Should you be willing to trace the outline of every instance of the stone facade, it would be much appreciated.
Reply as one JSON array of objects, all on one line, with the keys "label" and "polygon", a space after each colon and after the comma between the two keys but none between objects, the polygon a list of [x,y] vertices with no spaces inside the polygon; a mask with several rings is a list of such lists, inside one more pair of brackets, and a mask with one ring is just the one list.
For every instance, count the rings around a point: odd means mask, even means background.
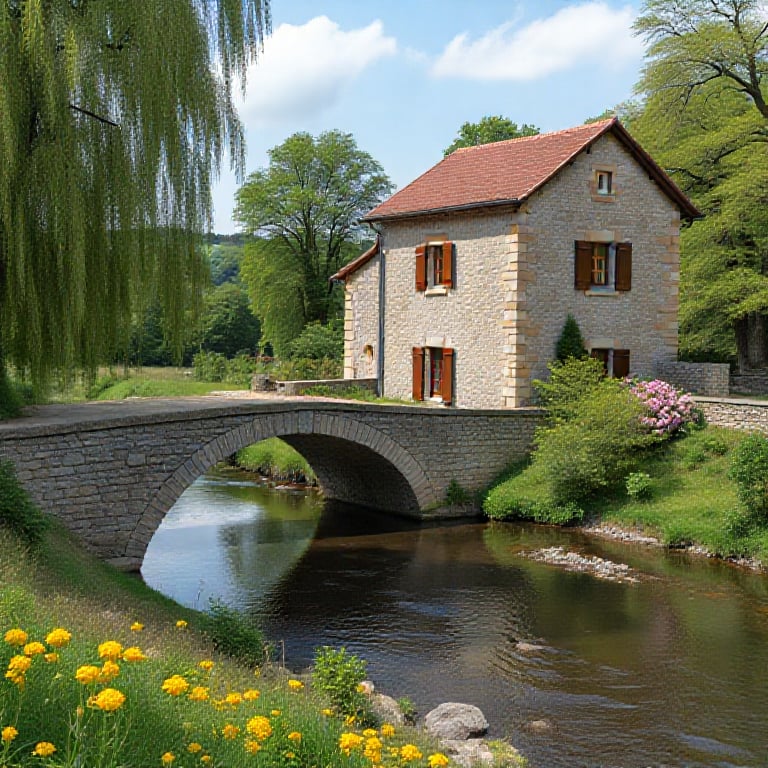
[{"label": "stone facade", "polygon": [[[614,136],[607,132],[529,198],[521,208],[499,207],[380,221],[385,266],[383,395],[405,399],[412,395],[412,347],[440,347],[454,349],[453,405],[465,408],[521,407],[532,402],[532,379],[544,377],[568,313],[576,318],[588,348],[630,350],[630,373],[652,376],[658,364],[676,360],[679,268],[680,210]],[[632,243],[632,281],[630,291],[574,289],[574,243],[578,240],[602,243],[625,242]],[[378,288],[370,272],[378,272],[378,258],[347,278],[345,377],[363,376],[356,361],[378,322]],[[454,242],[454,286],[441,290],[414,290],[415,248],[421,243],[442,239]],[[596,195],[595,178],[599,169],[611,170],[614,187],[611,195]]]},{"label": "stone facade", "polygon": [[375,257],[356,272],[354,281],[347,282],[345,293],[344,363],[344,379],[358,379],[377,378],[378,370],[377,361],[379,353],[379,320],[378,315],[379,293],[379,257]]},{"label": "stone facade", "polygon": [[471,492],[486,487],[505,465],[528,454],[541,413],[535,410],[481,412],[318,401],[221,401],[203,398],[43,407],[36,410],[36,417],[0,423],[0,459],[13,460],[19,479],[42,509],[57,516],[96,553],[118,566],[133,571],[140,567],[147,545],[164,516],[184,490],[201,474],[239,449],[272,436],[281,437],[305,457],[317,475],[321,489],[327,497],[416,518],[450,516],[457,511],[442,506],[452,479]]},{"label": "stone facade", "polygon": [[728,428],[759,432],[768,434],[768,402],[736,399],[727,400],[696,397],[696,404],[701,407],[708,424]]}]

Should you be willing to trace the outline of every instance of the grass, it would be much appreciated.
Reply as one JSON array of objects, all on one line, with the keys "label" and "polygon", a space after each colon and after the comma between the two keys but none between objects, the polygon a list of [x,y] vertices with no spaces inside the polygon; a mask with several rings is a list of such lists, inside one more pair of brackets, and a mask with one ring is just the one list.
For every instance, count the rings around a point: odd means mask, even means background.
[{"label": "grass", "polygon": [[[371,768],[371,752],[383,766],[402,766],[403,746],[410,741],[422,756],[407,764],[413,768],[425,768],[436,747],[424,735],[408,729],[377,730],[375,737],[336,713],[308,680],[291,679],[284,671],[269,665],[253,668],[215,651],[211,639],[202,632],[207,617],[182,607],[145,586],[139,579],[113,570],[81,550],[58,524],[54,523],[34,558],[7,529],[0,529],[0,666],[12,673],[0,679],[0,764],[8,768],[92,766],[96,768],[134,768],[168,765],[178,768],[205,765],[233,768],[248,766],[304,768],[321,765]],[[72,640],[64,642],[49,633],[55,628],[65,628]],[[344,733],[347,737],[348,753],[339,744]]]},{"label": "grass", "polygon": [[[633,500],[622,489],[590,501],[585,511],[603,521],[627,528],[636,528],[657,536],[669,546],[700,545],[721,556],[752,556],[768,563],[768,528],[748,526],[740,510],[734,483],[728,478],[732,449],[747,436],[746,432],[713,427],[707,427],[670,442],[649,453],[640,462],[636,470],[650,475],[650,494],[648,500]],[[540,493],[536,473],[526,472],[524,463],[512,467],[504,480],[517,497],[535,499]]]},{"label": "grass", "polygon": [[304,458],[292,447],[278,438],[269,438],[258,443],[246,447],[237,452],[236,457],[237,465],[249,471],[257,472],[278,481],[291,482],[313,483],[316,479],[314,472]]}]

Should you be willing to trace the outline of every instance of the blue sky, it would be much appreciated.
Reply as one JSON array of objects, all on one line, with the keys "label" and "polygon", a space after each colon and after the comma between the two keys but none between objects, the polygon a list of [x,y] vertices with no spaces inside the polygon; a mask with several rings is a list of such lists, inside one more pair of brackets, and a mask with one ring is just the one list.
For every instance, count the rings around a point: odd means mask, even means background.
[{"label": "blue sky", "polygon": [[[316,135],[325,130],[338,129],[353,134],[358,146],[379,161],[396,186],[400,189],[441,159],[443,150],[454,139],[462,122],[477,122],[485,115],[502,115],[520,124],[534,124],[544,132],[574,126],[630,97],[643,63],[644,43],[630,31],[640,5],[610,0],[516,2],[493,0],[272,0],[273,31],[257,64],[250,71],[245,98],[236,99],[247,132],[247,172],[269,165],[267,151],[299,130]],[[214,189],[215,232],[230,233],[238,230],[231,218],[238,182],[227,168]]]}]

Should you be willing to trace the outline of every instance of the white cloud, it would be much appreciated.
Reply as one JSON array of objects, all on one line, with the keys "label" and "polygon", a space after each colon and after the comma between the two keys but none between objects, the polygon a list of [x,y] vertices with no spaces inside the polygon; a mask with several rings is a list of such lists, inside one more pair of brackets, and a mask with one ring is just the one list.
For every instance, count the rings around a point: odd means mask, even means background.
[{"label": "white cloud", "polygon": [[393,55],[397,50],[396,39],[384,35],[382,23],[378,20],[363,28],[345,31],[325,16],[319,16],[300,26],[281,24],[265,42],[264,51],[259,60],[249,71],[245,101],[238,97],[238,109],[246,123],[276,122],[315,115],[332,105],[339,97],[345,86],[358,77],[363,70],[382,57]]},{"label": "white cloud", "polygon": [[564,8],[548,18],[536,20],[521,28],[516,22],[505,23],[475,41],[470,41],[467,34],[459,35],[452,40],[432,68],[432,74],[439,77],[458,77],[477,80],[533,81],[587,62],[609,70],[624,61],[635,62],[643,56],[644,44],[632,34],[631,26],[634,19],[634,10],[628,6],[621,9],[613,9],[603,2],[589,2]]}]

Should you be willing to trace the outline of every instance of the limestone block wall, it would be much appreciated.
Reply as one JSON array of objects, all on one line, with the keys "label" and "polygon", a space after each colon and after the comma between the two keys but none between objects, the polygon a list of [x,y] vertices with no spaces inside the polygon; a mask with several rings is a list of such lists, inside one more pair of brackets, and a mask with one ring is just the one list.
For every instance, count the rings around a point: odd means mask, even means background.
[{"label": "limestone block wall", "polygon": [[658,361],[655,376],[672,384],[676,387],[698,395],[713,397],[728,397],[730,387],[729,364],[701,363]]},{"label": "limestone block wall", "polygon": [[702,409],[708,424],[734,429],[739,429],[764,433],[768,434],[768,402],[732,399],[726,400],[696,397],[696,402]]},{"label": "limestone block wall", "polygon": [[[576,318],[588,348],[630,349],[630,374],[653,375],[658,363],[676,361],[679,272],[679,211],[611,134],[599,138],[589,153],[583,152],[527,202],[525,222],[529,279],[525,291],[527,312],[518,336],[525,336],[524,364],[534,379],[546,376],[546,363],[553,358],[556,343],[569,312]],[[575,290],[574,285],[575,240],[632,243],[632,271],[631,290],[624,292]],[[612,169],[614,194],[604,198],[591,194],[596,169]],[[515,404],[524,403],[527,392],[522,391]]]},{"label": "limestone block wall", "polygon": [[379,295],[379,256],[377,255],[348,278],[345,285],[344,363],[343,375],[345,379],[359,379],[378,378],[379,339],[379,322],[378,317]]}]

